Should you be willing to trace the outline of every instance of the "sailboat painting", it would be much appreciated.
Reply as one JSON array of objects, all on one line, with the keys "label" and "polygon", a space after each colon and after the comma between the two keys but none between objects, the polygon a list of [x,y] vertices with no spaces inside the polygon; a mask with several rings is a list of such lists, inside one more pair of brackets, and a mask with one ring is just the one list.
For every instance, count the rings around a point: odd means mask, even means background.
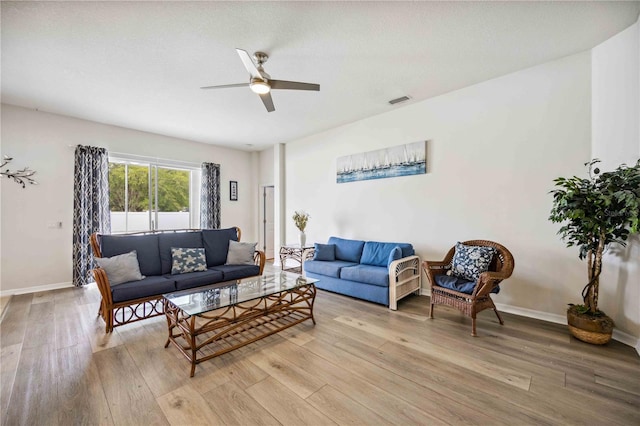
[{"label": "sailboat painting", "polygon": [[337,183],[343,183],[364,180],[377,179],[422,174],[426,174],[426,141],[421,141],[388,148],[341,157],[337,159]]}]

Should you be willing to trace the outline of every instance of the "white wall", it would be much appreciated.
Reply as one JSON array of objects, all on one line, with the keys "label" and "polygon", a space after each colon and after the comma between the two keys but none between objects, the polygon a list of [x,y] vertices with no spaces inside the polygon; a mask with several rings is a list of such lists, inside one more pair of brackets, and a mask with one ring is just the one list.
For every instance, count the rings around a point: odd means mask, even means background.
[{"label": "white wall", "polygon": [[[308,241],[325,242],[330,235],[371,240],[411,242],[423,259],[441,259],[454,242],[470,239],[488,239],[502,243],[512,251],[516,262],[515,271],[495,300],[503,305],[536,311],[557,320],[565,317],[567,303],[579,301],[586,274],[585,264],[579,260],[575,250],[567,249],[556,234],[559,227],[548,221],[552,198],[549,194],[555,177],[584,173],[582,165],[591,156],[591,59],[588,51],[427,100],[286,144],[286,233],[289,240],[295,240],[296,230],[290,217],[295,209],[305,209],[312,216],[307,228]],[[336,158],[341,156],[428,139],[428,173],[424,175],[336,184]]]},{"label": "white wall", "polygon": [[[602,159],[602,170],[612,170],[622,163],[633,164],[640,158],[640,23],[637,23],[596,47],[592,51],[592,130],[592,157]],[[615,319],[617,328],[625,331],[635,337],[640,339],[640,255],[640,238],[636,235],[630,239],[627,248],[616,247],[603,259],[603,271],[601,277],[599,307]]]},{"label": "white wall", "polygon": [[[38,286],[54,286],[70,282],[72,278],[72,229],[74,148],[70,147],[78,144],[105,147],[110,151],[198,163],[206,161],[221,164],[222,227],[241,226],[244,241],[258,240],[253,213],[255,209],[255,167],[252,167],[251,153],[183,140],[51,114],[39,112],[4,104],[1,113],[2,154],[14,156],[14,167],[28,166],[37,171],[36,177],[40,185],[23,188],[4,178],[1,183],[2,230],[1,289],[3,294],[18,292]],[[229,201],[229,180],[239,181],[239,202]],[[62,229],[47,228],[48,222],[63,222]]]}]

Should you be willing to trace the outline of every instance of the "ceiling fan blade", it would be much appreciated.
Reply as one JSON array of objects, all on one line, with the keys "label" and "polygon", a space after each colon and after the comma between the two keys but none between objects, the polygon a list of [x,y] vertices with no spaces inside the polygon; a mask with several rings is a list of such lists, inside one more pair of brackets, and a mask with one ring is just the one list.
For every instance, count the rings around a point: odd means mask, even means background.
[{"label": "ceiling fan blade", "polygon": [[299,90],[320,91],[320,85],[318,84],[307,83],[290,81],[276,80],[268,80],[272,90],[273,89],[278,89]]},{"label": "ceiling fan blade", "polygon": [[201,89],[214,89],[223,88],[242,87],[248,87],[249,85],[249,83],[239,83],[235,84],[221,85],[213,86],[209,86],[201,87]]},{"label": "ceiling fan blade", "polygon": [[275,109],[272,98],[269,92],[265,94],[261,94],[259,95],[264,105],[268,112],[272,112],[276,110]]},{"label": "ceiling fan blade", "polygon": [[236,48],[236,50],[247,71],[248,71],[252,78],[256,78],[265,79],[265,78],[258,69],[248,53],[245,50]]}]

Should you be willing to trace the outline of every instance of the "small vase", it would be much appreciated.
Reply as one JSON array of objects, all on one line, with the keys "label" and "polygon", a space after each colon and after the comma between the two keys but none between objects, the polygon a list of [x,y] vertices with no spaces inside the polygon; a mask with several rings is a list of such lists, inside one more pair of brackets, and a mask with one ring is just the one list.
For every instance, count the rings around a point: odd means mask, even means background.
[{"label": "small vase", "polygon": [[300,231],[299,235],[299,239],[301,248],[304,248],[306,244],[306,235],[304,231]]}]

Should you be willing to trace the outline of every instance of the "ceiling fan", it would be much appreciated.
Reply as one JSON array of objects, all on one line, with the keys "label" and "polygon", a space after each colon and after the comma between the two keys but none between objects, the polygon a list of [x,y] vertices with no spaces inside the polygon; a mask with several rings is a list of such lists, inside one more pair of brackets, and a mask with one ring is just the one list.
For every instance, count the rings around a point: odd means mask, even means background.
[{"label": "ceiling fan", "polygon": [[270,92],[272,90],[298,90],[319,91],[321,85],[317,84],[289,81],[271,79],[270,75],[265,72],[262,65],[269,59],[267,54],[259,51],[254,53],[254,62],[246,51],[241,49],[236,49],[245,67],[250,75],[249,83],[242,83],[223,85],[201,87],[201,89],[213,89],[239,87],[244,87],[248,86],[253,92],[259,95],[268,112],[273,112],[275,109]]}]

